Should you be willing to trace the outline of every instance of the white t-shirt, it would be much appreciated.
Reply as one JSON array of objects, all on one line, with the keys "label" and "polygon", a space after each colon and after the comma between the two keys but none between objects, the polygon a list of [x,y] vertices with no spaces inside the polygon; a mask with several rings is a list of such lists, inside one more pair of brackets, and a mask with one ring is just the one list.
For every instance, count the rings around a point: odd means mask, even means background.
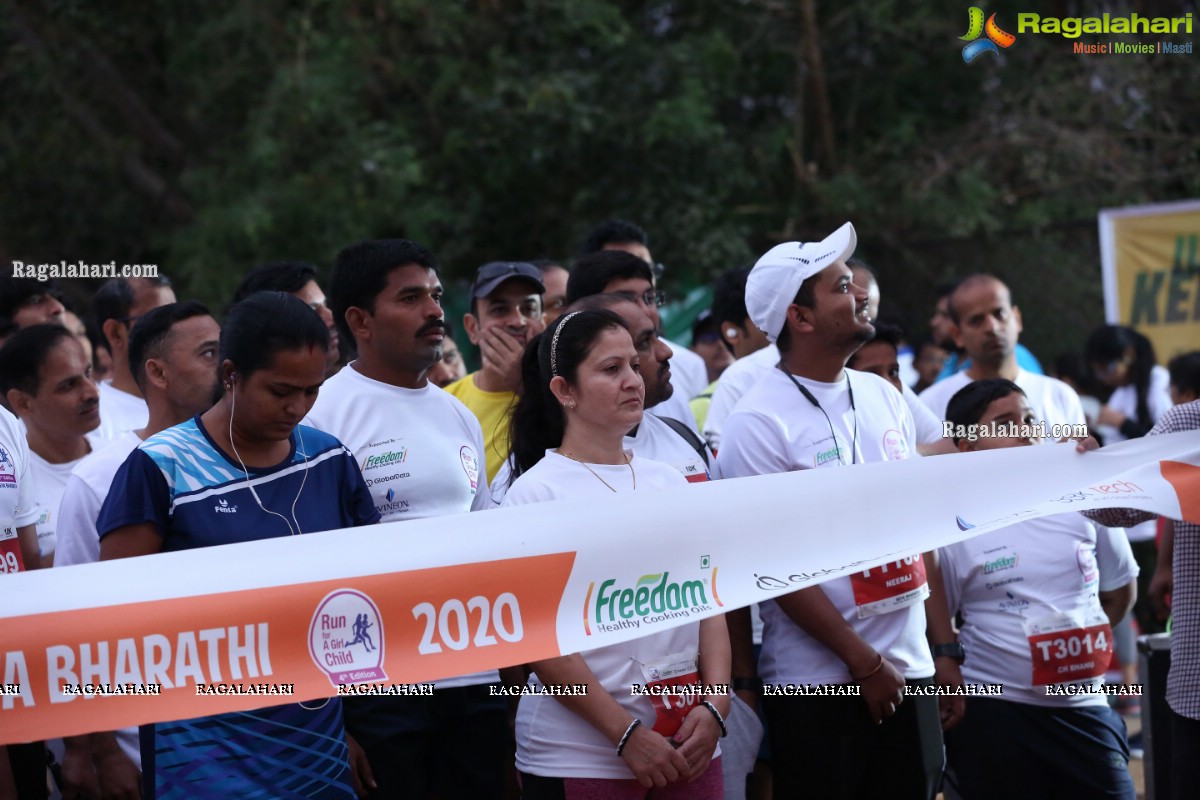
[{"label": "white t-shirt", "polygon": [[100,418],[100,425],[93,433],[104,442],[113,441],[121,437],[124,433],[145,428],[149,419],[148,407],[144,399],[113,387],[110,381],[103,381],[98,384]]},{"label": "white t-shirt", "polygon": [[[516,719],[516,767],[522,772],[546,777],[628,779],[633,777],[607,737],[553,697],[541,695],[522,696]],[[615,492],[632,492],[635,473],[637,490],[655,492],[687,484],[676,467],[630,454],[632,470],[626,465],[584,465],[548,449],[544,458],[515,481],[504,498],[503,506],[514,506],[566,498],[607,497]],[[637,639],[580,653],[597,679],[623,708],[651,728],[656,721],[656,711],[649,697],[631,695],[630,685],[647,683],[642,665],[650,667],[698,657],[700,623],[692,623]],[[529,685],[541,685],[536,673],[530,677]]]},{"label": "white t-shirt", "polygon": [[[1087,424],[1079,397],[1071,387],[1057,379],[1019,369],[1015,382],[1024,392],[1037,421],[1045,422],[1047,428],[1056,425]],[[940,420],[944,420],[948,403],[958,391],[973,381],[964,370],[934,384],[923,391],[919,397]]]},{"label": "white t-shirt", "polygon": [[705,439],[714,450],[719,450],[723,426],[729,415],[733,412],[741,398],[770,370],[780,361],[780,354],[775,343],[769,345],[736,361],[721,374],[714,392],[702,433]]},{"label": "white t-shirt", "polygon": [[709,383],[707,376],[707,368],[702,357],[687,348],[660,337],[661,341],[671,349],[673,353],[670,359],[670,365],[672,373],[672,384],[675,388],[675,394],[680,396],[685,404],[693,397],[703,392]]},{"label": "white t-shirt", "polygon": [[420,389],[402,388],[371,379],[358,372],[352,363],[324,383],[316,402],[304,422],[339,438],[354,453],[383,523],[468,512],[489,507],[482,432],[477,419],[459,400],[431,383]]},{"label": "white t-shirt", "polygon": [[[846,369],[843,380],[831,384],[796,378],[820,402],[821,410],[814,407],[781,370],[772,369],[749,391],[725,423],[717,471],[726,478],[903,459],[916,456],[913,418],[899,391],[876,375]],[[869,577],[859,574],[827,581],[819,586],[855,632],[898,668],[908,680],[932,676],[933,663],[925,637],[926,621],[923,600],[928,591],[918,553],[891,568],[893,576],[900,569],[908,570],[911,582],[882,589],[884,568],[871,569]],[[766,683],[851,683],[847,665],[789,618],[773,600],[759,604],[764,626],[759,672]],[[905,585],[906,603],[887,612],[878,611],[879,595],[901,598],[900,587]],[[847,385],[853,388],[854,406],[852,410]]]},{"label": "white t-shirt", "polygon": [[54,557],[56,549],[56,529],[60,527],[59,512],[60,503],[72,470],[84,459],[82,458],[61,464],[52,464],[31,450],[29,454],[30,458],[30,476],[34,499],[38,510],[37,529],[39,552],[43,561]]},{"label": "white t-shirt", "polygon": [[[1096,526],[1077,512],[1024,521],[940,549],[941,567],[950,613],[961,611],[964,623],[959,635],[967,654],[961,672],[966,683],[1004,684],[1003,699],[1040,706],[1059,707],[1103,706],[1107,701],[1100,695],[1047,696],[1044,685],[1034,685],[1032,654],[1040,645],[1032,644],[1025,624],[1046,619],[1058,612],[1090,613],[1094,621],[1103,617],[1097,592],[1114,590],[1134,580],[1139,572],[1126,537],[1119,531]],[[1081,666],[1088,663],[1086,648],[1075,635]],[[1103,676],[1069,682],[1100,685]],[[1043,649],[1052,654],[1059,649],[1051,639]],[[1109,631],[1107,649],[1114,648]],[[1070,642],[1071,635],[1063,635],[1064,643]]]},{"label": "white t-shirt", "polygon": [[[487,481],[482,431],[478,420],[459,400],[431,383],[417,390],[398,387],[365,377],[351,363],[325,382],[310,413],[304,423],[337,437],[354,455],[383,523],[456,514],[492,508]],[[438,689],[499,682],[499,671],[492,670],[436,681]]]},{"label": "white t-shirt", "polygon": [[645,413],[635,435],[624,437],[623,446],[642,458],[664,463],[676,468],[689,482],[703,482],[710,479],[708,465],[690,443],[653,413]]},{"label": "white t-shirt", "polygon": [[70,474],[60,504],[55,567],[97,562],[99,558],[99,541],[96,524],[100,509],[108,493],[115,475],[128,456],[142,441],[136,433],[128,432],[79,461]]},{"label": "white t-shirt", "polygon": [[943,427],[939,418],[922,402],[918,396],[906,383],[903,387],[903,397],[913,417],[916,435],[916,444],[921,445],[933,444],[943,438]]},{"label": "white t-shirt", "polygon": [[25,435],[16,417],[0,406],[0,574],[17,571],[17,565],[23,563],[16,529],[36,522],[40,514],[34,498],[30,474],[30,453]]}]

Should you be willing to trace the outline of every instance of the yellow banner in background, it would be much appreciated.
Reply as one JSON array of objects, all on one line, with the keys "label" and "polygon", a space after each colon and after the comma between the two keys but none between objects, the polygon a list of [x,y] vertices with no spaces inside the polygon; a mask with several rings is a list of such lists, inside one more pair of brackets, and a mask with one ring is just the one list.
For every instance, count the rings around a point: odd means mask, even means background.
[{"label": "yellow banner in background", "polygon": [[1164,364],[1175,356],[1200,348],[1200,200],[1175,203],[1104,210],[1099,213],[1099,224],[1107,322],[1132,326],[1152,341],[1159,361]]}]

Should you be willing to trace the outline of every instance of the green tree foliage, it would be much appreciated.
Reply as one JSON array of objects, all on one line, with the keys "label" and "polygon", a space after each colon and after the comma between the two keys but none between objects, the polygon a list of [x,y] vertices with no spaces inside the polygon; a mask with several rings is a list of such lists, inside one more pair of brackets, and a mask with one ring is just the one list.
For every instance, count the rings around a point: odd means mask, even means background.
[{"label": "green tree foliage", "polygon": [[[922,328],[935,280],[984,268],[1009,276],[1025,313],[1027,337],[1044,352],[1077,345],[1083,328],[1102,320],[1095,213],[1103,207],[1200,196],[1198,56],[1075,56],[1067,38],[1023,35],[1005,52],[964,64],[960,54],[967,8],[901,0],[697,0],[690,2],[615,0],[324,0],[215,3],[2,0],[4,126],[0,135],[0,257],[158,263],[189,293],[220,306],[245,269],[262,260],[297,257],[328,265],[341,245],[370,236],[409,236],[436,249],[451,279],[464,280],[478,264],[497,257],[569,257],[594,222],[619,214],[646,226],[676,288],[699,283],[784,239],[819,236],[849,218],[859,227],[862,254],[878,267],[887,304],[910,308],[912,328]],[[1017,4],[988,6],[1013,31]]]}]

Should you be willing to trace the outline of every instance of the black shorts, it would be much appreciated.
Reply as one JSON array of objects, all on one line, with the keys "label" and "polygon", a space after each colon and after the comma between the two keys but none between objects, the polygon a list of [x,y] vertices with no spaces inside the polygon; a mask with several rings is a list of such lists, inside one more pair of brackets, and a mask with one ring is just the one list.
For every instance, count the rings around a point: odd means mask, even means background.
[{"label": "black shorts", "polygon": [[998,800],[1052,798],[1118,798],[1132,800],[1137,796],[1128,769],[1129,754],[1124,723],[1108,705],[1079,708],[1053,708],[997,699],[968,697],[963,721],[946,735],[948,765],[946,781],[962,798]]}]

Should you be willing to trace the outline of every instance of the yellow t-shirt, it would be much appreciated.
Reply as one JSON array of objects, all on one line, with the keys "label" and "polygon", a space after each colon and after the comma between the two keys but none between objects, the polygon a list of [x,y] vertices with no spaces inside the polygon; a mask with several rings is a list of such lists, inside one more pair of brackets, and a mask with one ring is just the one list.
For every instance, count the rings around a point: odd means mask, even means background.
[{"label": "yellow t-shirt", "polygon": [[698,426],[698,430],[703,431],[707,416],[718,381],[714,380],[703,392],[690,400],[689,404]]},{"label": "yellow t-shirt", "polygon": [[511,412],[517,399],[514,392],[490,392],[479,389],[474,382],[475,372],[445,387],[446,391],[453,395],[467,407],[478,419],[483,433],[487,479],[490,484],[499,470],[502,463],[508,458],[510,449],[510,430]]}]

